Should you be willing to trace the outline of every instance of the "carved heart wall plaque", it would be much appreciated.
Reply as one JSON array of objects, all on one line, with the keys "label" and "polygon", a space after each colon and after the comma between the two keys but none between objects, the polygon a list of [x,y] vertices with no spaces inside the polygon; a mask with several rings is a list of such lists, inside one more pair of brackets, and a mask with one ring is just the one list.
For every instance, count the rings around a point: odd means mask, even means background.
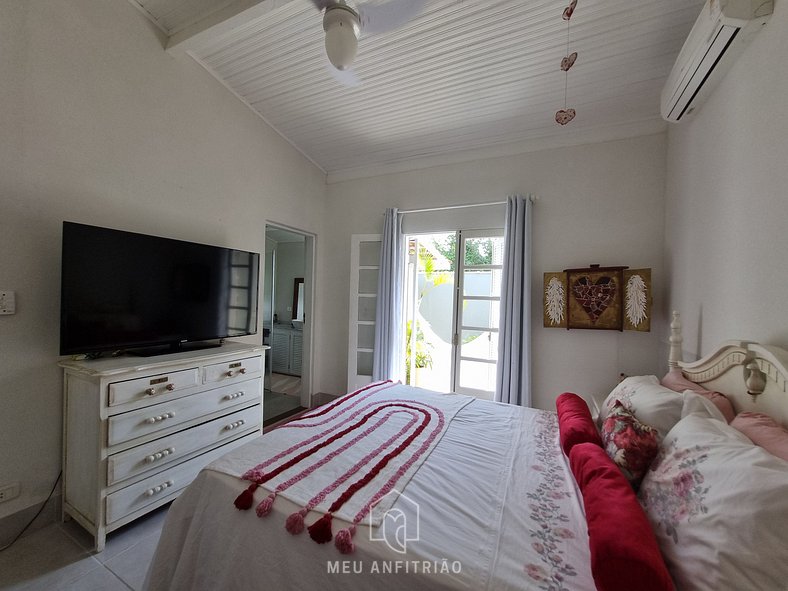
[{"label": "carved heart wall plaque", "polygon": [[575,328],[617,330],[623,330],[623,271],[627,267],[602,267],[594,265],[590,267],[575,269],[565,269],[567,283],[567,328]]},{"label": "carved heart wall plaque", "polygon": [[589,276],[581,276],[574,281],[572,285],[572,290],[576,299],[591,320],[592,324],[595,324],[599,318],[608,308],[614,301],[617,290],[616,283],[612,278],[603,276],[594,281]]}]

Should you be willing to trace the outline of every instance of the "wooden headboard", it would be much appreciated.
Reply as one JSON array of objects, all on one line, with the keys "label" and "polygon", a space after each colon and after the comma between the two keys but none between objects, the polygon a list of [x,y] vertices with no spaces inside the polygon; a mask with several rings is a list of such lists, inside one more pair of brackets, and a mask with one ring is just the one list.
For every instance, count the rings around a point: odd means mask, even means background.
[{"label": "wooden headboard", "polygon": [[682,339],[679,313],[674,311],[671,326],[669,368],[680,368],[686,378],[708,389],[725,394],[731,401],[736,412],[750,411],[767,413],[784,426],[788,427],[788,351],[779,347],[763,345],[749,341],[727,341],[706,356],[695,362],[682,362]]}]

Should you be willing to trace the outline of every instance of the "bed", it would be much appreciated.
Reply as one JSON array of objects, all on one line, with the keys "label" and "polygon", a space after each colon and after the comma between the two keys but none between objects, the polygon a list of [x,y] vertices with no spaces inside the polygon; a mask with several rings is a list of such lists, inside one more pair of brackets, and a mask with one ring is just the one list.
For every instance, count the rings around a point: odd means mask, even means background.
[{"label": "bed", "polygon": [[[568,393],[559,397],[557,412],[529,409],[382,382],[352,392],[233,451],[206,467],[171,506],[144,587],[151,591],[162,589],[491,589],[511,590],[678,589],[785,589],[788,585],[788,463],[728,424],[718,397],[723,395],[735,411],[768,411],[779,423],[772,426],[772,439],[788,418],[786,351],[745,342],[729,342],[698,362],[682,364],[680,327],[677,316],[672,324],[669,389],[654,376],[627,377],[602,403],[598,417],[592,418],[584,399]],[[628,420],[658,444],[633,485],[634,452],[625,463],[607,424],[619,429]]]}]

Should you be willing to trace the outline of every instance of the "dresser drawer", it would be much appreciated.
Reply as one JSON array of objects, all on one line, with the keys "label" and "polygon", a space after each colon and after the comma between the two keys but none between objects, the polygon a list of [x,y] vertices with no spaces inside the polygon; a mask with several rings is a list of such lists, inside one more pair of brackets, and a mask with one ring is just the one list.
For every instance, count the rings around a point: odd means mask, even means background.
[{"label": "dresser drawer", "polygon": [[107,486],[150,470],[157,470],[169,465],[180,462],[185,457],[201,449],[235,436],[240,432],[260,429],[262,410],[260,404],[219,418],[113,455],[108,458],[107,469]]},{"label": "dresser drawer", "polygon": [[199,372],[197,368],[172,372],[146,376],[130,380],[112,383],[109,385],[108,406],[114,406],[144,399],[155,401],[158,396],[169,394],[199,385]]},{"label": "dresser drawer", "polygon": [[235,447],[256,437],[257,433],[253,433],[203,454],[120,490],[106,496],[106,521],[108,525],[134,512],[160,500],[170,496],[184,488],[194,479],[203,467],[228,452]]},{"label": "dresser drawer", "polygon": [[204,369],[205,373],[205,383],[223,383],[245,379],[251,374],[260,373],[262,370],[262,359],[259,355],[251,358],[238,359],[218,364],[206,365]]},{"label": "dresser drawer", "polygon": [[171,428],[199,417],[223,410],[258,403],[261,395],[261,378],[255,378],[184,397],[153,405],[133,411],[112,416],[108,421],[108,446],[114,445]]}]

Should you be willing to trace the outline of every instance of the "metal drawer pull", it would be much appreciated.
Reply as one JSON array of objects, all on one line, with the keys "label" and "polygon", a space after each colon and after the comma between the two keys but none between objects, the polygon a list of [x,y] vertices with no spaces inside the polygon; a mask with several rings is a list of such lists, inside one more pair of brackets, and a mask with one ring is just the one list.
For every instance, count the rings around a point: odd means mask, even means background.
[{"label": "metal drawer pull", "polygon": [[[236,374],[231,370],[227,370],[224,375],[227,377],[232,377]],[[245,374],[247,373],[247,369],[243,367],[242,367],[237,370],[238,374]]]},{"label": "metal drawer pull", "polygon": [[241,420],[233,422],[229,424],[224,427],[225,430],[232,430],[239,427],[244,425],[245,424],[245,420],[241,419]]},{"label": "metal drawer pull", "polygon": [[150,497],[161,492],[174,485],[174,481],[170,480],[158,485],[145,491],[144,495]]},{"label": "metal drawer pull", "polygon": [[173,412],[168,412],[163,414],[148,418],[144,421],[149,424],[154,424],[165,420],[171,418],[175,416]]},{"label": "metal drawer pull", "polygon": [[230,393],[225,395],[224,398],[226,400],[233,400],[241,397],[245,395],[246,394],[242,391],[238,391],[240,392]]},{"label": "metal drawer pull", "polygon": [[175,452],[175,447],[171,447],[147,456],[146,455],[145,461],[148,463],[152,463]]},{"label": "metal drawer pull", "polygon": [[[146,395],[151,396],[157,394],[157,389],[153,387],[149,387],[151,388],[148,388],[144,391]],[[169,383],[163,388],[167,391],[174,391],[176,387],[174,383]]]}]

